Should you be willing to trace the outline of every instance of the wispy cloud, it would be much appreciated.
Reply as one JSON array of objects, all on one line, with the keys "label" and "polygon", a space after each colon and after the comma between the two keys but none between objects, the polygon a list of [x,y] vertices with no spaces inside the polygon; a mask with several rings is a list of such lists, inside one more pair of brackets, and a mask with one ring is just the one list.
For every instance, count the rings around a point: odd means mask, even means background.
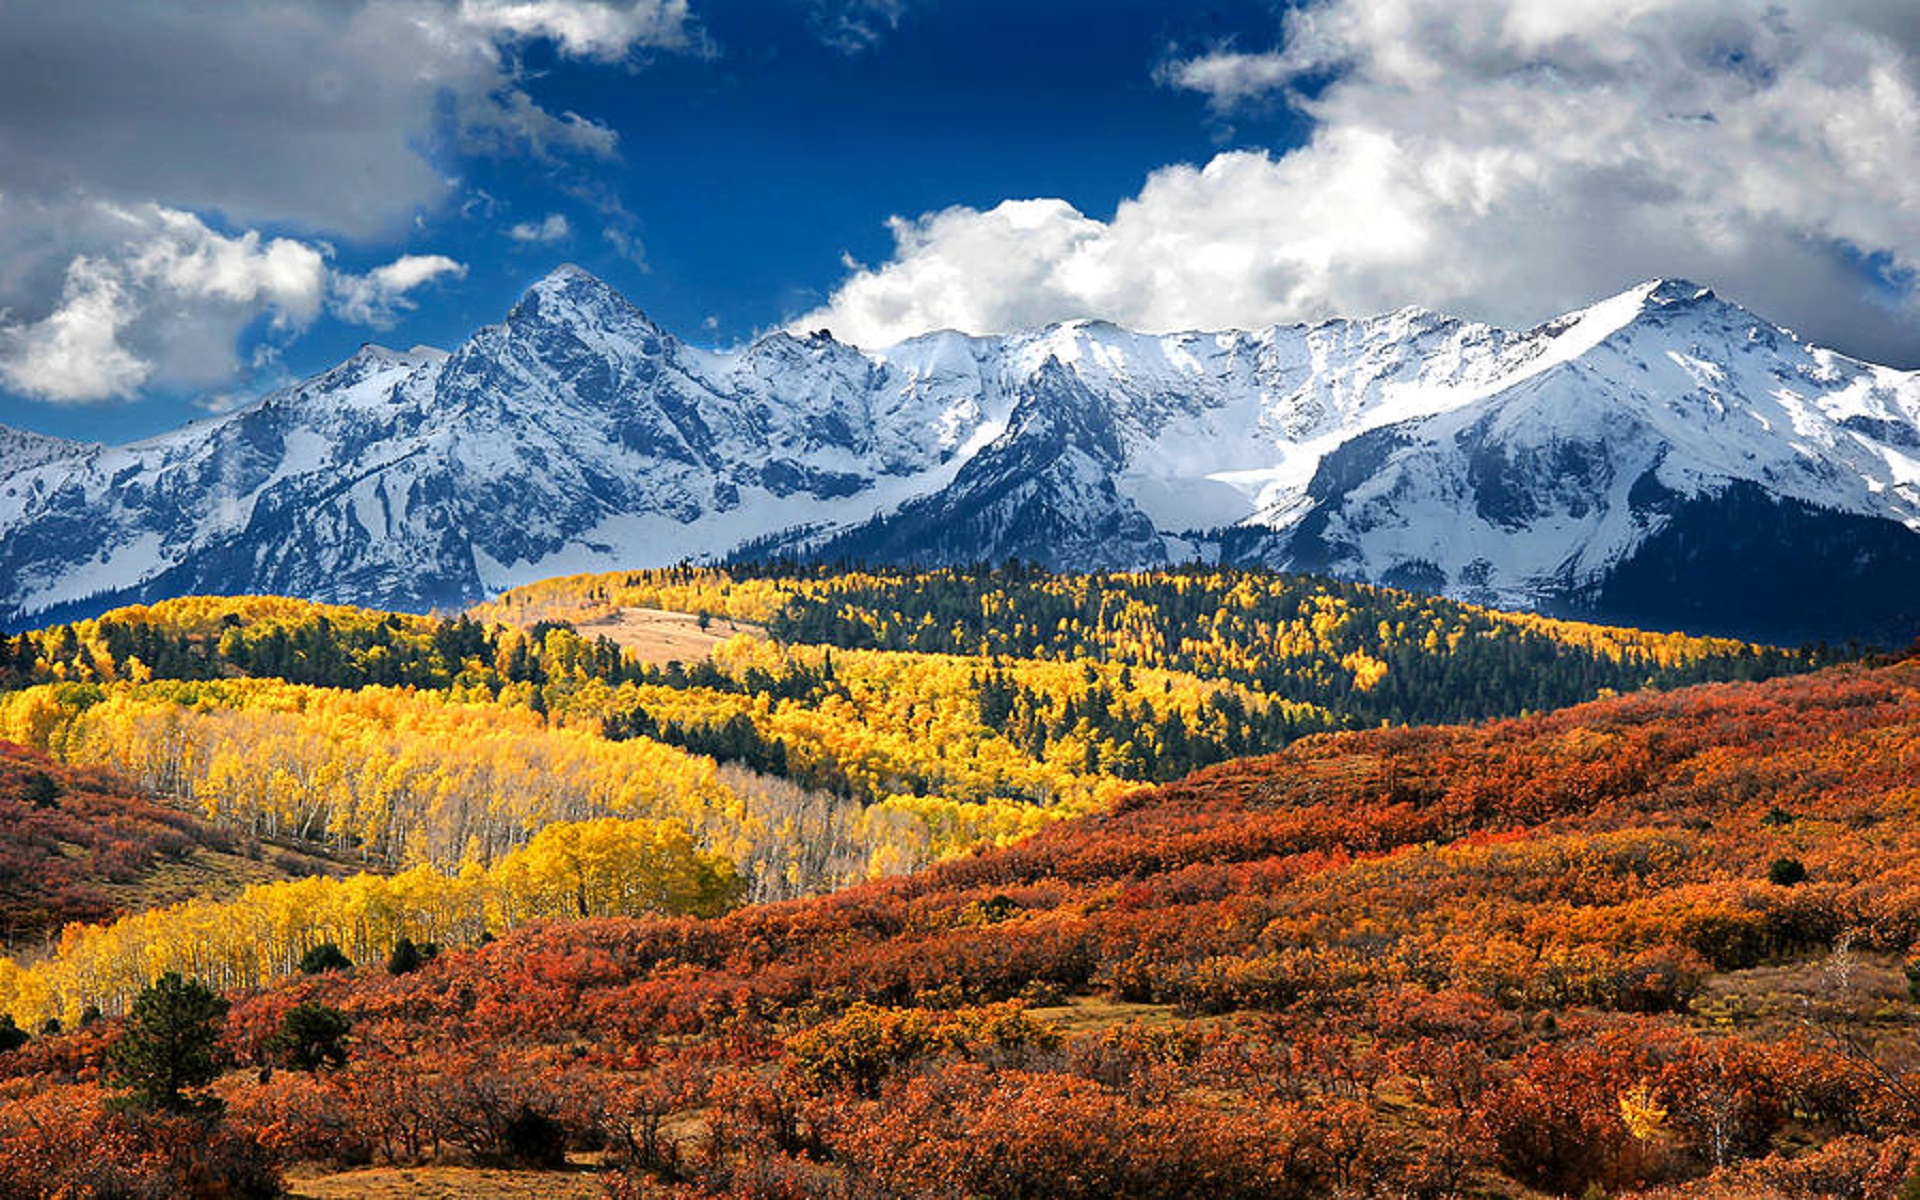
[{"label": "wispy cloud", "polygon": [[843,54],[851,56],[874,49],[898,28],[909,8],[907,0],[804,0],[808,5],[808,22],[813,31],[824,43]]},{"label": "wispy cloud", "polygon": [[467,274],[465,265],[443,255],[406,255],[362,275],[336,274],[332,279],[331,308],[338,317],[351,323],[382,327],[392,324],[398,313],[415,307],[410,293],[424,285],[448,277],[459,278]]},{"label": "wispy cloud", "polygon": [[525,222],[517,223],[508,229],[508,237],[514,241],[523,243],[549,244],[564,241],[572,235],[571,224],[565,215],[557,212],[548,214],[540,222]]},{"label": "wispy cloud", "polygon": [[1224,49],[1193,57],[1170,59],[1155,71],[1155,78],[1165,86],[1203,93],[1216,111],[1227,112],[1252,100],[1265,98],[1291,84],[1300,73],[1299,65],[1280,52],[1249,53]]}]

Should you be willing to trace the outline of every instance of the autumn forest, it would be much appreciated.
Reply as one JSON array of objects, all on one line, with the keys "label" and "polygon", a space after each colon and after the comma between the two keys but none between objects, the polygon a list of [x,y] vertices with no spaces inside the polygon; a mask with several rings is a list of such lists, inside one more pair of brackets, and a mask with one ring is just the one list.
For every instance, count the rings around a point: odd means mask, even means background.
[{"label": "autumn forest", "polygon": [[[1920,1196],[1920,659],[1821,646],[1784,649],[1522,616],[1325,579],[1232,570],[1066,576],[1014,564],[969,570],[679,569],[551,579],[461,613],[415,616],[265,597],[183,598],[0,639],[0,1196],[319,1196],[392,1168],[544,1178],[544,1194],[713,1197]],[[687,638],[668,653],[636,631],[644,617]]]}]

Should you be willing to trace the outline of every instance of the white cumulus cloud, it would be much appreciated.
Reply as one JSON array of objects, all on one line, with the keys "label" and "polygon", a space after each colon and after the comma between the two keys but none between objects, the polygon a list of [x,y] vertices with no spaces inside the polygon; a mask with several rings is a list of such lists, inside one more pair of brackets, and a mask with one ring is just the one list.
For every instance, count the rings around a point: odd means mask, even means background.
[{"label": "white cumulus cloud", "polygon": [[676,49],[691,47],[698,35],[684,0],[628,0],[624,4],[599,0],[461,0],[459,19],[474,28],[525,38],[545,37],[554,40],[564,55],[612,61],[623,58],[637,47]]},{"label": "white cumulus cloud", "polygon": [[157,205],[126,207],[99,205],[96,220],[119,230],[119,241],[108,253],[78,256],[68,265],[58,300],[44,317],[14,322],[0,314],[0,378],[12,390],[49,401],[69,404],[128,398],[150,383],[200,387],[227,379],[242,368],[235,351],[244,333],[264,323],[265,333],[285,338],[306,329],[326,308],[348,322],[380,326],[411,305],[408,293],[439,278],[464,274],[464,266],[441,255],[408,255],[361,275],[335,270],[329,260],[331,247],[287,237],[266,237],[252,229],[230,236],[211,228],[194,214]]},{"label": "white cumulus cloud", "polygon": [[896,247],[894,260],[876,269],[857,268],[834,296],[831,305],[792,324],[812,330],[829,324],[838,336],[858,344],[879,345],[931,329],[948,328],[984,332],[1023,327],[1085,312],[1089,296],[1106,289],[1087,278],[1091,259],[1100,255],[1111,229],[1059,200],[1014,200],[984,212],[961,206],[909,220],[895,217],[890,223]]},{"label": "white cumulus cloud", "polygon": [[981,332],[1092,314],[1147,329],[1254,325],[1368,313],[1415,303],[1522,326],[1652,276],[1688,275],[1829,344],[1893,361],[1920,362],[1920,28],[1893,0],[1324,0],[1290,13],[1281,45],[1268,54],[1228,51],[1163,66],[1162,81],[1203,92],[1219,109],[1280,92],[1312,123],[1307,143],[1285,152],[1227,151],[1202,166],[1164,166],[1104,221],[1053,200],[950,210],[895,222],[892,260],[852,270],[824,307],[793,322],[878,345],[945,324]]},{"label": "white cumulus cloud", "polygon": [[72,403],[129,395],[148,379],[153,367],[118,344],[119,335],[134,315],[119,273],[83,256],[70,265],[58,308],[46,318],[30,326],[0,329],[0,376],[15,390],[55,402]]},{"label": "white cumulus cloud", "polygon": [[220,235],[191,213],[152,206],[145,213],[124,213],[129,224],[150,226],[151,234],[131,247],[120,271],[131,283],[187,301],[205,301],[270,312],[276,324],[286,328],[306,326],[319,312],[329,276],[323,249],[285,236],[268,239],[252,229],[232,237]]},{"label": "white cumulus cloud", "polygon": [[537,101],[519,59],[525,45],[546,40],[564,58],[630,62],[650,52],[705,52],[705,36],[682,0],[398,0],[317,4],[296,0],[205,0],[191,4],[127,4],[98,0],[7,4],[0,44],[0,387],[66,402],[128,396],[149,385],[231,385],[240,366],[239,347],[262,320],[279,335],[297,333],[326,310],[377,325],[403,309],[419,263],[450,264],[438,255],[410,255],[361,279],[333,270],[331,240],[401,248],[419,219],[455,199],[461,161],[475,155],[604,160],[617,153],[617,135],[608,125]]}]

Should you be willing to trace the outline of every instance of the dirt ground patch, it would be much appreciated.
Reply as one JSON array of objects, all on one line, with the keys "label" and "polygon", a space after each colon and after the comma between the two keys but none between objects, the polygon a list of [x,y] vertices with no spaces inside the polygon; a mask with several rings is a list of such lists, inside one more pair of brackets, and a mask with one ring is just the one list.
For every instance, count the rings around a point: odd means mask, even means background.
[{"label": "dirt ground patch", "polygon": [[289,1178],[290,1196],[303,1200],[543,1200],[600,1200],[605,1194],[602,1175],[595,1170],[525,1171],[460,1167],[378,1167],[324,1175]]},{"label": "dirt ground patch", "polygon": [[603,636],[632,651],[641,662],[660,666],[673,661],[690,663],[710,657],[714,647],[738,635],[764,639],[767,635],[763,627],[718,616],[711,617],[706,628],[702,628],[698,615],[645,608],[622,608],[605,617],[580,624],[577,628],[585,637]]}]

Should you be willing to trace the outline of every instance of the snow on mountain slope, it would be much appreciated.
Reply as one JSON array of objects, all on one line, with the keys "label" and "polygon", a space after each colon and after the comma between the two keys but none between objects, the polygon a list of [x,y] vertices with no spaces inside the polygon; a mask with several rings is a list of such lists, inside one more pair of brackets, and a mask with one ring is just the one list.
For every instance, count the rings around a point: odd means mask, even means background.
[{"label": "snow on mountain slope", "polygon": [[1913,608],[1888,600],[1920,552],[1920,377],[1820,350],[1689,283],[1652,282],[1527,332],[1505,331],[1411,308],[1371,319],[1259,330],[1145,335],[1086,320],[992,338],[941,332],[869,353],[822,336],[772,335],[731,353],[685,346],[585,271],[562,266],[453,352],[366,348],[343,364],[239,412],[112,449],[0,431],[0,619],[15,624],[188,591],[272,591],[413,609],[454,605],[545,575],[771,550],[918,562],[1031,558],[1061,567],[1148,566],[1201,555],[1408,585],[1503,604],[1607,615],[1610,606],[1664,620],[1664,592],[1688,592],[1676,613],[1700,627],[1741,627],[1740,598],[1693,579],[1708,554],[1720,575],[1790,570],[1823,541],[1872,614],[1861,628],[1897,630]]},{"label": "snow on mountain slope", "polygon": [[[1815,347],[1686,281],[1656,281],[1521,334],[1408,310],[1372,320],[1252,333],[1147,337],[1082,322],[1001,343],[1023,369],[1043,354],[1085,385],[1054,406],[1086,407],[1076,396],[1102,396],[1117,444],[1100,478],[1034,521],[1032,496],[995,500],[1017,462],[1036,472],[1032,445],[1000,439],[950,485],[872,526],[813,543],[818,553],[909,561],[954,560],[960,530],[987,560],[1013,552],[1061,565],[1146,566],[1197,552],[1229,561],[1323,572],[1497,604],[1604,618],[1616,616],[1785,640],[1847,635],[1894,642],[1920,633],[1920,496],[1913,469],[1920,460],[1920,376],[1859,363]],[[1819,603],[1781,580],[1828,580]],[[1778,530],[1771,542],[1747,533],[1755,524]],[[1172,535],[1228,527],[1214,538]],[[1160,536],[1139,537],[1141,515]]]},{"label": "snow on mountain slope", "polygon": [[[237,413],[124,448],[78,447],[59,456],[39,450],[0,458],[0,489],[11,506],[0,520],[0,615],[11,621],[94,610],[117,602],[192,591],[271,591],[408,608],[463,604],[496,589],[561,571],[605,569],[711,554],[792,523],[859,520],[941,481],[941,467],[974,432],[977,378],[920,389],[852,349],[825,339],[767,338],[738,355],[715,355],[679,345],[602,282],[567,266],[535,284],[500,324],[482,329],[454,352],[366,349],[334,369]],[[930,440],[925,428],[945,424],[954,437]]]},{"label": "snow on mountain slope", "polygon": [[1004,430],[963,464],[949,485],[902,505],[898,510],[813,546],[810,551],[821,558],[930,564],[978,561],[989,548],[993,557],[1043,561],[1066,570],[1161,566],[1169,559],[1167,542],[1147,515],[1115,486],[1114,475],[1128,455],[1110,402],[1055,358],[1047,358],[1020,392]]},{"label": "snow on mountain slope", "polygon": [[[1260,515],[1272,534],[1237,543],[1240,557],[1445,593],[1500,605],[1618,616],[1603,600],[1610,578],[1657,536],[1681,536],[1675,513],[1685,500],[1698,537],[1723,539],[1740,533],[1709,514],[1713,499],[1752,490],[1797,511],[1886,523],[1857,586],[1893,593],[1920,570],[1920,538],[1899,536],[1920,528],[1920,495],[1910,471],[1920,416],[1920,379],[1813,349],[1693,284],[1652,284],[1548,326],[1514,347],[1524,362],[1517,373],[1458,395],[1464,403],[1362,432],[1341,442],[1302,489]],[[1739,613],[1742,600],[1725,573],[1690,586],[1724,588],[1726,615],[1710,626],[1775,637],[1821,635],[1820,614]],[[1920,629],[1912,602],[1894,595],[1834,597],[1836,625],[1848,604],[1895,610],[1849,632],[1898,639]],[[1786,543],[1756,556],[1744,570],[1756,583],[1804,565],[1813,546]],[[1700,608],[1696,597],[1675,595],[1672,613],[1645,596],[1634,607],[1645,619],[1673,621]]]}]

